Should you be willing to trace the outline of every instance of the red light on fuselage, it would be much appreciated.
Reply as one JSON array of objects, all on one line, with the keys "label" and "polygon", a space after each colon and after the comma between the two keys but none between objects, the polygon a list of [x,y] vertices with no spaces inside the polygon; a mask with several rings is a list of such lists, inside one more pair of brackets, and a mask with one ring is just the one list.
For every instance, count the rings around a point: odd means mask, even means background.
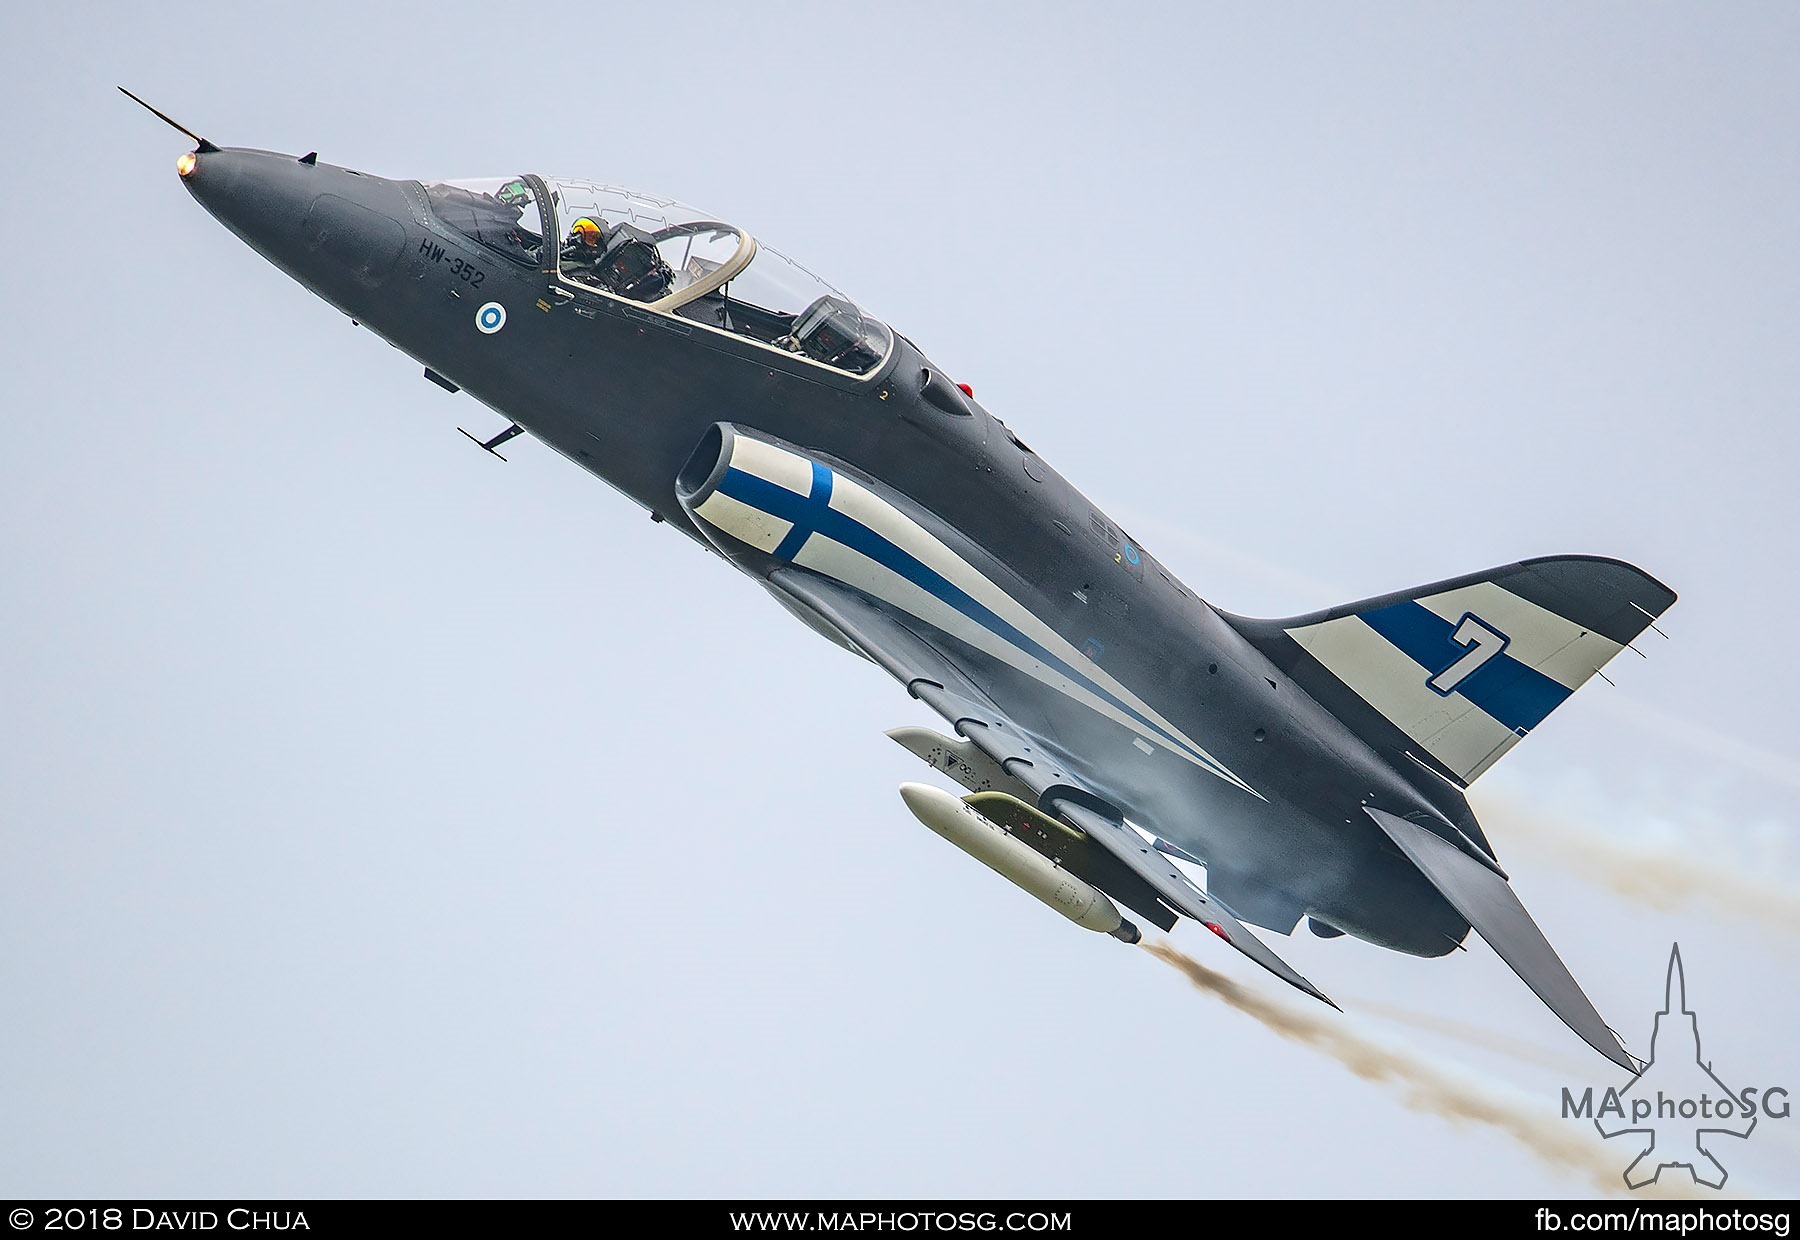
[{"label": "red light on fuselage", "polygon": [[972,386],[967,383],[958,383],[956,386],[968,397],[973,398]]},{"label": "red light on fuselage", "polygon": [[1226,931],[1217,924],[1212,922],[1203,922],[1202,924],[1211,932],[1229,944],[1232,941]]}]

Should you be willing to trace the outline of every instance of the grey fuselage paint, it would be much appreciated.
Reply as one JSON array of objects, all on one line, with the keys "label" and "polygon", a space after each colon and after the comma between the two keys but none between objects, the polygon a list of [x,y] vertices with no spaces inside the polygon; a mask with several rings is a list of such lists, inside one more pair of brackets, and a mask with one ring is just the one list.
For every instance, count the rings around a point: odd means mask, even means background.
[{"label": "grey fuselage paint", "polygon": [[[1259,923],[1286,932],[1303,913],[1381,946],[1430,957],[1451,951],[1469,926],[1361,811],[1365,803],[1414,819],[1473,824],[1463,796],[1423,770],[1403,770],[1362,741],[1137,544],[1138,565],[1120,560],[1125,533],[976,402],[947,394],[941,373],[904,337],[869,375],[841,373],[757,343],[558,281],[550,272],[515,264],[440,223],[420,185],[257,150],[202,151],[185,185],[227,228],[314,293],[712,551],[675,498],[675,478],[710,426],[737,423],[850,465],[952,530],[977,568],[1258,791],[1261,799],[1168,752],[1143,753],[1127,730],[996,659],[941,636],[1003,713],[1029,731],[1075,781],[1161,837],[1202,858],[1227,904],[1233,885],[1259,893]],[[480,330],[476,317],[490,301],[504,308],[499,329]]]}]

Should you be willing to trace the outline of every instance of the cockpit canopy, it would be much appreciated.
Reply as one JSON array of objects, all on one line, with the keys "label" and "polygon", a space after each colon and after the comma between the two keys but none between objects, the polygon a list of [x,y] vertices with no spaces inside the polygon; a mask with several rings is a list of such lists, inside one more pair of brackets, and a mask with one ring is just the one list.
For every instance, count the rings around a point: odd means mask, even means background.
[{"label": "cockpit canopy", "polygon": [[[680,203],[586,180],[522,177],[437,183],[424,187],[434,211],[444,223],[513,262],[548,272],[565,285],[629,301],[853,374],[870,374],[886,359],[894,344],[890,331],[821,279],[742,230]],[[554,253],[545,253],[545,235],[558,238]]]}]

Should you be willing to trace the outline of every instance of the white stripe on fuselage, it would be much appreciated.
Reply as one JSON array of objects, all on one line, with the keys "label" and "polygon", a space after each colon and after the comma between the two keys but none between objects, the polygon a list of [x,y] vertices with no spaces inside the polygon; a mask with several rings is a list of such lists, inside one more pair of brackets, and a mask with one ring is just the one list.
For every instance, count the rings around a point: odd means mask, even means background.
[{"label": "white stripe on fuselage", "polygon": [[[857,522],[936,573],[1055,658],[1076,669],[1102,691],[1098,693],[917,584],[825,534],[813,532],[793,562],[858,589],[964,641],[1070,697],[1162,749],[1177,754],[1253,795],[1261,795],[953,550],[890,503],[840,472],[833,471],[830,508]],[[730,464],[802,497],[812,492],[812,461],[746,436],[737,436]],[[772,550],[767,540],[781,520],[737,502],[718,511],[716,525],[737,537],[739,528],[757,535],[753,545]],[[712,521],[711,499],[697,511]],[[760,523],[748,519],[752,512],[765,517]]]},{"label": "white stripe on fuselage", "polygon": [[[1162,747],[1179,753],[1185,745],[1194,752],[1189,757],[1247,791],[1255,791],[1098,665],[1093,663],[1056,631],[927,530],[857,481],[836,473],[829,507],[859,522],[929,568],[1070,667],[1081,669],[1086,678],[1179,742],[1179,746],[1112,707],[1104,711]],[[1030,662],[1068,684],[1065,693],[1082,687],[1020,650]],[[1081,693],[1099,703],[1104,700],[1082,688]]]}]

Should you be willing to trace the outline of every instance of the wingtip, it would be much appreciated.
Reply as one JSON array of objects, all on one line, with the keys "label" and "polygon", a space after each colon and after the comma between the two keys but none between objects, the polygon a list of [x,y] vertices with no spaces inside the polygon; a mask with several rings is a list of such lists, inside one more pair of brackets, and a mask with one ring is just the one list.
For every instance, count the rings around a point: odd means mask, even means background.
[{"label": "wingtip", "polygon": [[1341,1013],[1345,1010],[1331,998],[1307,979],[1289,966],[1292,977],[1276,974],[1295,988],[1335,1010]]},{"label": "wingtip", "polygon": [[1599,1051],[1605,1058],[1635,1075],[1641,1073],[1644,1065],[1639,1064],[1615,1039],[1611,1047],[1601,1046],[1596,1045],[1595,1049]]}]

